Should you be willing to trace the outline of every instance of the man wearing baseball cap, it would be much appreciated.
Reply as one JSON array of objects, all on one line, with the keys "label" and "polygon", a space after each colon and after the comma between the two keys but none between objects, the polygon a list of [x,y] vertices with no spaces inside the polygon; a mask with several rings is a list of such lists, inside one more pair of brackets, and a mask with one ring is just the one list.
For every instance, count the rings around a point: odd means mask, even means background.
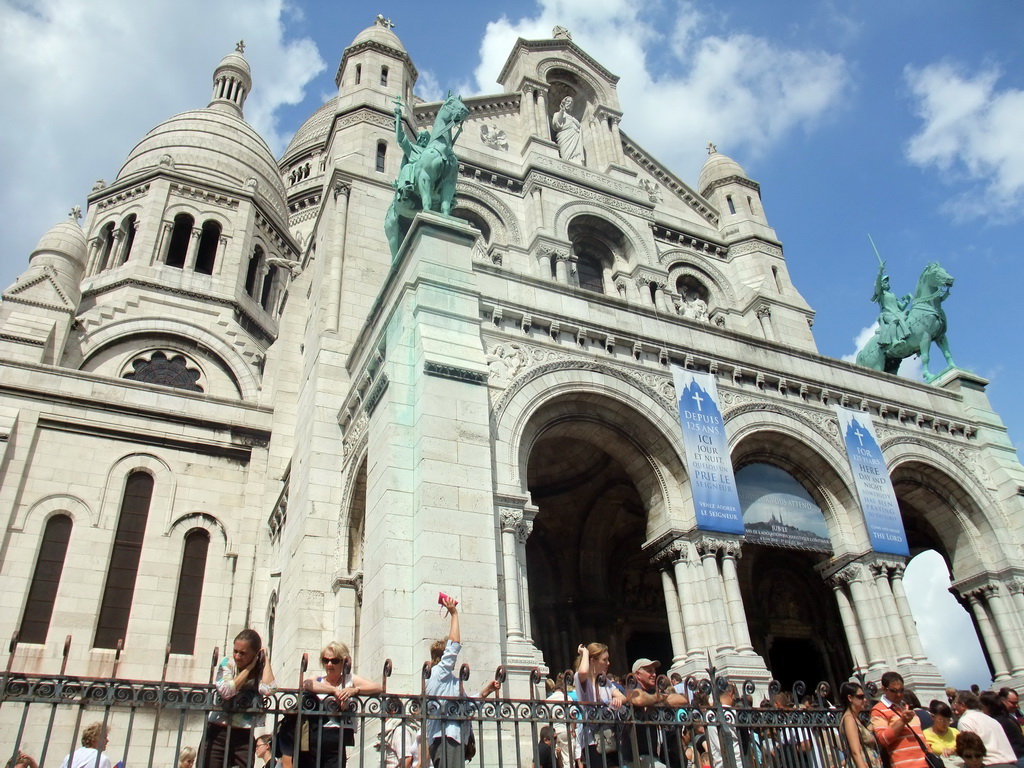
[{"label": "man wearing baseball cap", "polygon": [[687,696],[676,692],[669,686],[666,691],[659,690],[657,683],[661,662],[647,658],[640,658],[635,661],[631,668],[637,687],[627,691],[627,704],[634,706],[634,716],[637,724],[626,730],[620,755],[624,766],[631,768],[666,768],[668,750],[672,745],[667,739],[660,726],[642,724],[652,707],[669,707],[678,708],[688,706]]}]

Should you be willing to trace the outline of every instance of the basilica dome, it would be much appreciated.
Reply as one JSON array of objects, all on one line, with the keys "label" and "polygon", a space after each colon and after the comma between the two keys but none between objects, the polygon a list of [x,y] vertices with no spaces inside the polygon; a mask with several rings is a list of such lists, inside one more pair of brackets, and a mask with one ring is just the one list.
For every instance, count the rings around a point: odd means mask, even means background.
[{"label": "basilica dome", "polygon": [[30,263],[36,265],[42,261],[51,264],[62,271],[61,260],[66,259],[82,269],[87,265],[87,244],[85,234],[75,218],[69,218],[55,225],[43,235],[30,256]]},{"label": "basilica dome", "polygon": [[398,37],[392,30],[392,25],[379,15],[375,23],[360,32],[353,40],[350,47],[354,47],[360,44],[368,42],[375,42],[398,50],[402,52],[406,52],[404,46]]},{"label": "basilica dome", "polygon": [[325,146],[336,109],[337,97],[333,97],[318,109],[301,125],[292,138],[282,157],[282,165],[287,164],[289,158],[306,152],[310,150],[320,150]]},{"label": "basilica dome", "polygon": [[731,177],[737,176],[748,178],[743,168],[734,160],[729,157],[714,150],[712,145],[712,150],[700,173],[697,188],[700,193],[706,196],[708,188],[715,182]]},{"label": "basilica dome", "polygon": [[286,220],[285,191],[276,162],[268,145],[251,126],[242,119],[224,110],[209,107],[185,112],[168,119],[149,132],[132,151],[118,174],[118,181],[160,166],[200,181],[236,190],[252,185],[254,179],[257,197],[278,214],[279,221]]}]

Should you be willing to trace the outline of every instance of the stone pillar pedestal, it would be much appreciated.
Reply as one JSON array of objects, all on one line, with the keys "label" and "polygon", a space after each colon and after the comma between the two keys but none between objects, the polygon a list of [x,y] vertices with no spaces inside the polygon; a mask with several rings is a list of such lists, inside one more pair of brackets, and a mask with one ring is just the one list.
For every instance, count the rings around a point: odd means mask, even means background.
[{"label": "stone pillar pedestal", "polygon": [[[459,661],[472,665],[474,686],[506,658],[502,611],[494,585],[498,582],[499,533],[495,518],[486,358],[479,337],[480,301],[471,257],[477,231],[458,220],[422,212],[416,217],[380,292],[380,307],[373,312],[351,356],[382,356],[376,384],[361,405],[368,412],[366,510],[364,545],[365,602],[363,606],[361,646],[367,669],[379,668],[385,658],[393,658],[396,674],[392,681],[393,690],[419,690],[418,672],[432,641],[446,634],[449,622],[437,614],[438,591],[458,597],[464,649]],[[510,679],[506,695],[526,696],[529,686]]]}]

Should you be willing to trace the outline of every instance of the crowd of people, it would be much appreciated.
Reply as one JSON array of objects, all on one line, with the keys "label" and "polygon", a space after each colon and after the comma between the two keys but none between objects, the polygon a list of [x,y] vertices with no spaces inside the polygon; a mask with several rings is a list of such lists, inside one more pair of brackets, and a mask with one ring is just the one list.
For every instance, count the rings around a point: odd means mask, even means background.
[{"label": "crowd of people", "polygon": [[[782,717],[771,727],[735,717],[736,709],[751,709],[754,703],[731,683],[696,690],[674,674],[666,684],[659,661],[641,657],[632,663],[629,687],[610,673],[611,659],[606,644],[579,645],[570,684],[568,672],[560,685],[548,679],[551,721],[539,728],[539,739],[527,764],[531,768],[912,768],[1024,768],[1024,720],[1014,688],[987,691],[947,689],[947,701],[933,700],[925,709],[895,671],[883,674],[878,699],[873,702],[861,682],[846,682],[839,688],[838,727],[796,725]],[[381,695],[383,686],[351,672],[349,647],[334,640],[320,650],[323,673],[307,677],[302,684],[302,712],[318,711],[318,716],[285,715],[268,730],[260,703],[278,687],[259,633],[247,628],[236,636],[231,653],[217,664],[215,683],[222,705],[209,713],[199,751],[187,746],[179,755],[178,768],[193,768],[199,757],[205,768],[346,768],[349,747],[354,746],[357,720],[347,709],[352,697]],[[458,602],[444,595],[440,601],[449,614],[449,633],[431,646],[424,734],[416,718],[389,717],[375,743],[385,768],[465,768],[476,752],[474,731],[460,702],[467,697],[455,664],[462,649]],[[81,729],[81,747],[65,757],[61,768],[114,768],[104,751],[111,735],[106,723],[95,722]],[[813,708],[811,697],[795,703],[784,690],[761,702],[761,711]],[[30,756],[20,752],[7,768],[39,768]],[[496,678],[479,689],[480,700],[501,691]],[[715,708],[715,718],[693,716]],[[338,706],[322,706],[332,698]]]}]

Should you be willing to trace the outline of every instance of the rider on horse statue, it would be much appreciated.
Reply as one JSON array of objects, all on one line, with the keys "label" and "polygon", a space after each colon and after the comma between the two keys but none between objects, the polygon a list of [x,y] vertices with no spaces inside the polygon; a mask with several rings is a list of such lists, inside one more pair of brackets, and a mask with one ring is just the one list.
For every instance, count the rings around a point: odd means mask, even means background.
[{"label": "rider on horse statue", "polygon": [[890,291],[890,278],[885,272],[885,262],[881,262],[875,282],[874,293],[870,301],[879,304],[881,311],[878,318],[879,328],[878,334],[879,338],[878,344],[883,349],[888,349],[905,340],[909,334],[909,329],[906,322],[907,310],[912,301],[912,296],[908,293],[902,298],[898,298]]}]

